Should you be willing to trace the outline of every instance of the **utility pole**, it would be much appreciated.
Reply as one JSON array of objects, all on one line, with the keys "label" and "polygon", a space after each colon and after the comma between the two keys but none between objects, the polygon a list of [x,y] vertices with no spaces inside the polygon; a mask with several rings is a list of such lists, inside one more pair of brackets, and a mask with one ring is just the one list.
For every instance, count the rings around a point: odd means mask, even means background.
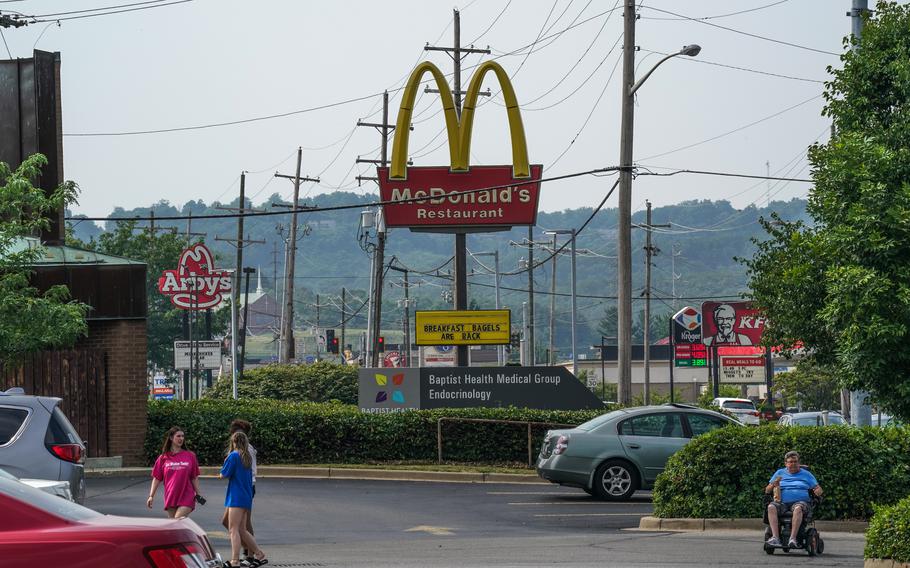
[{"label": "utility pole", "polygon": [[346,348],[345,338],[346,324],[346,288],[343,286],[341,296],[341,307],[340,330],[340,349],[342,357],[342,361],[346,362],[343,354]]},{"label": "utility pole", "polygon": [[[373,251],[371,298],[369,325],[370,329],[370,366],[375,367],[379,366],[378,338],[381,334],[381,325],[384,254],[386,237],[385,225],[381,209],[376,216],[377,243]],[[383,108],[382,123],[378,124],[358,121],[356,125],[376,128],[381,133],[381,154],[379,160],[357,158],[355,163],[373,163],[385,168],[388,163],[388,135],[396,128],[388,122],[388,94],[386,90],[383,94]],[[378,177],[362,176],[357,176],[358,182],[366,180],[376,181],[378,184]]]},{"label": "utility pole", "polygon": [[312,181],[319,182],[319,178],[300,177],[302,161],[302,148],[298,146],[298,152],[296,168],[296,172],[294,176],[283,175],[276,172],[274,176],[293,180],[294,186],[290,235],[289,240],[285,272],[285,284],[284,303],[282,311],[282,327],[280,335],[281,349],[279,356],[279,363],[288,363],[295,358],[295,349],[293,331],[293,324],[294,310],[293,306],[295,266],[299,203],[299,190],[301,181]]},{"label": "utility pole", "polygon": [[665,227],[669,228],[671,224],[654,225],[652,222],[652,205],[650,201],[646,200],[647,217],[645,226],[637,225],[646,230],[646,244],[644,248],[646,252],[646,280],[645,289],[643,293],[645,297],[644,331],[644,405],[650,405],[650,313],[652,257],[659,253],[659,248],[652,246],[652,232],[654,227]]},{"label": "utility pole", "polygon": [[404,290],[404,299],[399,301],[399,306],[403,307],[403,321],[404,343],[405,347],[403,351],[404,355],[403,366],[409,368],[411,359],[411,345],[409,308],[410,304],[409,291],[409,281],[408,276],[409,270],[406,268],[401,268],[390,264],[389,269],[404,273],[403,274],[402,286]]},{"label": "utility pole", "polygon": [[617,403],[625,405],[631,404],[631,349],[632,335],[631,331],[632,315],[631,234],[631,198],[633,142],[634,102],[632,90],[634,84],[636,0],[624,0],[624,23],[623,68],[621,86],[621,102],[622,106],[621,121],[620,176],[618,204],[618,280],[617,284],[618,294],[618,327],[617,331],[618,349],[618,382]]},{"label": "utility pole", "polygon": [[528,294],[530,329],[530,334],[531,354],[529,363],[532,367],[536,364],[535,318],[534,299],[534,281],[533,277],[534,265],[533,226],[528,225],[528,241],[530,246],[528,248]]},{"label": "utility pole", "polygon": [[[850,391],[849,395],[850,423],[856,426],[866,426],[871,424],[871,407],[867,401],[869,393],[865,391]],[[868,5],[868,0],[852,0],[852,10],[846,14],[851,17],[852,29],[852,35],[857,39],[861,39],[864,23],[863,18],[869,12]],[[842,393],[842,401],[845,398]]]},{"label": "utility pole", "polygon": [[245,276],[245,284],[243,316],[243,331],[240,337],[240,352],[238,370],[240,379],[242,379],[245,366],[245,351],[246,337],[248,333],[249,321],[249,284],[251,274],[257,273],[256,269],[249,267],[244,267],[242,271]]},{"label": "utility pole", "polygon": [[556,234],[552,234],[551,276],[549,325],[548,364],[551,366],[555,365],[554,343],[555,323],[556,293],[556,280],[557,256],[556,247],[557,239]]},{"label": "utility pole", "polygon": [[[461,72],[461,64],[464,57],[472,53],[489,54],[490,49],[476,49],[472,46],[462,48],[460,40],[460,14],[459,10],[454,10],[454,47],[445,47],[425,46],[425,51],[441,51],[449,54],[454,63],[454,88],[453,93],[456,114],[460,121],[462,105]],[[464,231],[455,232],[454,277],[455,286],[454,301],[454,309],[459,310],[466,310],[468,305],[467,294],[466,245],[466,235]],[[469,366],[468,345],[458,345],[457,350],[457,357],[456,366]],[[435,92],[428,88],[425,92]]]}]

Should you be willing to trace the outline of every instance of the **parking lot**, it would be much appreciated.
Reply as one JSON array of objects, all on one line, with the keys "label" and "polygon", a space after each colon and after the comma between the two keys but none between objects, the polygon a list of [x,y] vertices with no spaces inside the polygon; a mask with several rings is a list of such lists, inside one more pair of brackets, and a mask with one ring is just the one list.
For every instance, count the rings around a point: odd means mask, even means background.
[{"label": "parking lot", "polygon": [[[275,566],[518,566],[537,565],[584,566],[786,566],[811,562],[812,566],[862,566],[862,535],[826,534],[827,549],[823,556],[811,559],[802,553],[768,556],[761,550],[761,535],[740,532],[678,533],[637,532],[639,518],[652,512],[649,493],[640,492],[629,503],[605,503],[594,500],[583,491],[542,484],[488,484],[310,479],[260,479],[253,513],[257,536]],[[162,515],[159,500],[151,512],[145,506],[149,480],[141,478],[90,478],[86,505],[105,513],[148,516]],[[215,479],[203,479],[201,488],[210,502],[192,515],[223,555],[228,549],[225,530],[219,525],[224,483]]]}]

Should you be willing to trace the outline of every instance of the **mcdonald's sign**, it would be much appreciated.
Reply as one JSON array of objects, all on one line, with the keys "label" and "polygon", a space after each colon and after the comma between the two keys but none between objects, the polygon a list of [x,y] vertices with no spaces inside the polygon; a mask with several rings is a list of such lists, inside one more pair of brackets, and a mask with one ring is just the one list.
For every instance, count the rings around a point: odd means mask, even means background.
[{"label": "mcdonald's sign", "polygon": [[[390,166],[378,168],[381,198],[384,202],[384,218],[387,227],[410,227],[444,232],[463,227],[506,228],[515,225],[534,225],[536,220],[542,165],[529,165],[527,145],[519,108],[511,82],[503,67],[489,60],[478,67],[467,89],[460,120],[457,114],[449,84],[440,70],[432,62],[422,62],[411,74],[403,94],[396,125]],[[491,71],[496,75],[504,96],[511,137],[513,165],[509,166],[469,166],[473,122],[477,101],[484,76]],[[419,82],[427,72],[433,76],[440,95],[447,131],[451,166],[407,167],[410,124]]]}]

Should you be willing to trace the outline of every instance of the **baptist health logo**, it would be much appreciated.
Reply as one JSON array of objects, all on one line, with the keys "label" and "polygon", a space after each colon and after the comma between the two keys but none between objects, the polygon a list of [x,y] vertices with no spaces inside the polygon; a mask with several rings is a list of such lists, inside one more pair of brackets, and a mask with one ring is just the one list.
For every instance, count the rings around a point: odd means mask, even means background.
[{"label": "baptist health logo", "polygon": [[[391,386],[399,387],[403,384],[404,378],[404,373],[395,374],[390,377],[384,374],[378,373],[374,376],[377,386],[383,388],[387,388]],[[396,389],[391,392],[391,402],[398,404],[405,404],[405,397],[401,390]],[[389,390],[381,390],[376,393],[375,403],[382,403],[389,402]],[[391,385],[388,383],[391,377]]]}]

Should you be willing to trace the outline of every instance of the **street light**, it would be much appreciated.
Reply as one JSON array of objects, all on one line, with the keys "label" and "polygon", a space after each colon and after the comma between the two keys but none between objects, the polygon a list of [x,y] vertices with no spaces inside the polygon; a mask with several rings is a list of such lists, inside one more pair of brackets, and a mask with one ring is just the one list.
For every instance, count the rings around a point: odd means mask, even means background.
[{"label": "street light", "polygon": [[634,94],[659,66],[670,58],[680,55],[694,57],[701,51],[700,46],[694,44],[685,46],[677,52],[668,55],[659,61],[637,82],[634,78],[635,30],[635,0],[625,0],[625,12],[623,65],[621,134],[617,245],[618,251],[618,307],[618,403],[631,404],[632,279],[631,222],[634,104]]},{"label": "street light", "polygon": [[[566,230],[555,230],[545,231],[545,234],[552,235],[566,234],[570,235],[571,241],[571,302],[572,306],[571,313],[572,362],[573,375],[578,376],[577,355],[576,330],[576,316],[577,312],[576,293],[576,232],[574,228]],[[554,246],[554,248],[553,255],[558,254]]]}]

